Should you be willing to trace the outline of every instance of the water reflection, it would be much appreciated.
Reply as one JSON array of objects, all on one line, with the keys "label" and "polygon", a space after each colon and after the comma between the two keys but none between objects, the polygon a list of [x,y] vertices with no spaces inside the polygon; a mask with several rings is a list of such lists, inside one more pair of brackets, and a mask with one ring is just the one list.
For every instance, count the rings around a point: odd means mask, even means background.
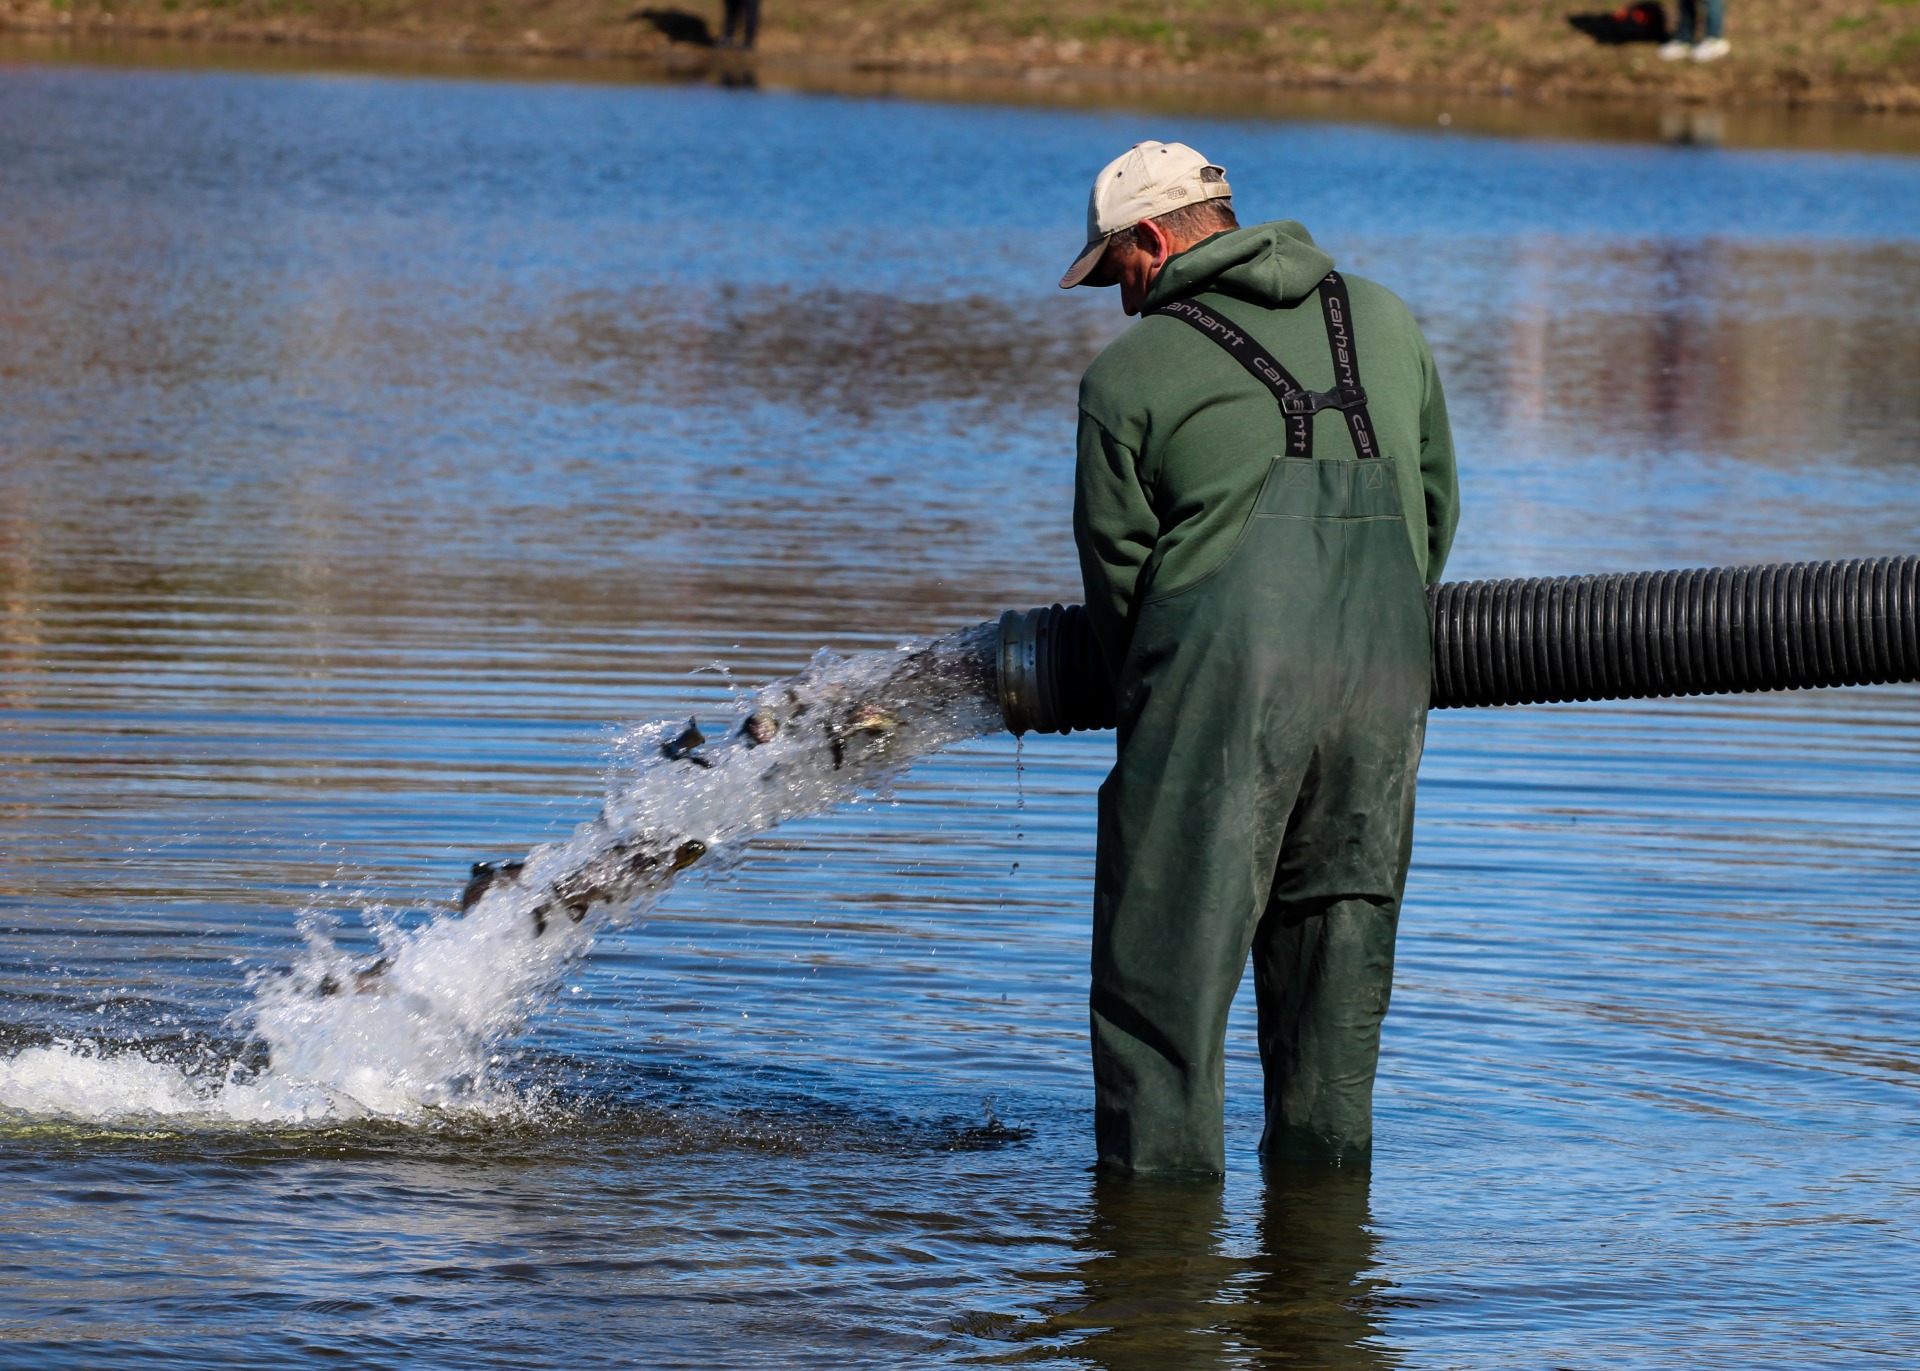
[{"label": "water reflection", "polygon": [[1905,244],[1870,244],[1842,252],[1796,244],[1756,244],[1712,239],[1595,244],[1573,240],[1520,243],[1515,265],[1521,300],[1505,332],[1499,391],[1504,409],[1585,437],[1580,446],[1645,443],[1661,450],[1711,450],[1776,464],[1844,454],[1875,465],[1920,463],[1920,396],[1907,380],[1920,372],[1920,337],[1911,326],[1913,303],[1920,298],[1920,252]]},{"label": "water reflection", "polygon": [[800,290],[725,286],[668,299],[651,289],[586,294],[562,302],[551,319],[529,331],[524,341],[579,398],[669,394],[680,404],[731,405],[749,398],[857,417],[935,403],[1062,411],[1086,365],[1125,322],[1116,309],[1098,310],[1082,299],[1038,300],[978,294],[936,300],[826,286]]},{"label": "water reflection", "polygon": [[1660,111],[1658,128],[1661,140],[1674,145],[1719,146],[1727,141],[1727,120],[1725,110],[1689,106]]},{"label": "water reflection", "polygon": [[1056,1301],[1039,1324],[1021,1331],[1022,1351],[1000,1360],[1015,1363],[1066,1353],[1109,1371],[1197,1371],[1254,1366],[1299,1366],[1305,1371],[1375,1371],[1404,1364],[1382,1343],[1380,1321],[1391,1286],[1378,1270],[1369,1206],[1370,1175],[1365,1168],[1333,1168],[1276,1163],[1264,1167],[1250,1238],[1240,1232],[1245,1215],[1228,1212],[1223,1185],[1209,1180],[1100,1177],[1093,1183],[1090,1220],[1078,1244],[1082,1257],[1068,1275],[1069,1293]]},{"label": "water reflection", "polygon": [[[1910,466],[1920,460],[1920,395],[1905,379],[1920,373],[1920,335],[1910,325],[1920,294],[1920,250],[1900,241],[1845,244],[1705,238],[1634,238],[1528,235],[1479,252],[1457,249],[1440,260],[1413,260],[1400,245],[1367,246],[1362,253],[1385,279],[1406,279],[1418,310],[1445,355],[1448,397],[1539,448],[1539,461],[1563,462],[1589,453],[1708,452],[1777,466],[1840,458],[1875,466]],[[1486,283],[1481,292],[1454,288],[1469,273]],[[1436,271],[1451,279],[1436,290]]]}]

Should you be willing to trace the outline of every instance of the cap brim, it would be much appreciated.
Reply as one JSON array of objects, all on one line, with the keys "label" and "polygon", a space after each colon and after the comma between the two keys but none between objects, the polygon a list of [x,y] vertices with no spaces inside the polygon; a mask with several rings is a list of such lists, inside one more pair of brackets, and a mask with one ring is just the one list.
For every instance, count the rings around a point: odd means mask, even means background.
[{"label": "cap brim", "polygon": [[1082,285],[1095,269],[1103,257],[1111,235],[1089,242],[1059,282],[1060,288],[1067,289]]}]

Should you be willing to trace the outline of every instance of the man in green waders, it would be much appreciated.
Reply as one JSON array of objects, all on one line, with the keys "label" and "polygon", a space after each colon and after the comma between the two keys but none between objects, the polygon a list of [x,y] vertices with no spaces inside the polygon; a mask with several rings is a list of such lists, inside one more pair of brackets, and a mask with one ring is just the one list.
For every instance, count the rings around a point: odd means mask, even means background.
[{"label": "man in green waders", "polygon": [[1060,285],[1118,285],[1125,313],[1142,317],[1087,370],[1080,392],[1075,530],[1090,613],[1119,701],[1117,763],[1100,793],[1091,1004],[1098,1154],[1103,1165],[1132,1171],[1223,1171],[1224,1026],[1249,953],[1253,958],[1266,1097],[1266,1156],[1364,1164],[1371,1146],[1371,1095],[1410,847],[1415,785],[1429,699],[1430,643],[1424,584],[1438,579],[1458,517],[1454,459],[1441,385],[1427,344],[1402,301],[1374,282],[1342,275],[1298,222],[1238,227],[1224,171],[1184,145],[1145,142],[1108,165],[1093,184],[1087,245]]}]

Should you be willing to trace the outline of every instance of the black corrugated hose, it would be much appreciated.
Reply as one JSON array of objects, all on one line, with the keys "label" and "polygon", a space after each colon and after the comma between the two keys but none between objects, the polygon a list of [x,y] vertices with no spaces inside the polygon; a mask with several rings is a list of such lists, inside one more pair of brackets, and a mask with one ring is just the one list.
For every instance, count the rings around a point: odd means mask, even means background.
[{"label": "black corrugated hose", "polygon": [[[1920,678],[1920,556],[1847,561],[1449,583],[1429,589],[1434,647],[1432,706],[1438,708],[1724,693],[1913,681]],[[1083,606],[1055,607],[1002,617],[1000,671],[1002,708],[1012,732],[1111,728],[1115,705]],[[1026,645],[1023,652],[1008,651],[1010,633]]]},{"label": "black corrugated hose", "polygon": [[1442,584],[1429,592],[1434,628],[1433,704],[1435,708],[1724,693],[1910,681],[1920,677],[1920,557]]}]

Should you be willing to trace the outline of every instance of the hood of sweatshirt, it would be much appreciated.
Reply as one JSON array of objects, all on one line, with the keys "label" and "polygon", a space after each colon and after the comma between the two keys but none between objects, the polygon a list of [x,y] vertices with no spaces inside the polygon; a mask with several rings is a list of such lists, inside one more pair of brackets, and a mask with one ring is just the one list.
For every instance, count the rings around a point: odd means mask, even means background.
[{"label": "hood of sweatshirt", "polygon": [[1289,307],[1308,296],[1334,266],[1333,258],[1316,246],[1306,228],[1297,221],[1283,220],[1217,233],[1166,261],[1144,300],[1143,312],[1206,291],[1220,291],[1270,307]]}]

